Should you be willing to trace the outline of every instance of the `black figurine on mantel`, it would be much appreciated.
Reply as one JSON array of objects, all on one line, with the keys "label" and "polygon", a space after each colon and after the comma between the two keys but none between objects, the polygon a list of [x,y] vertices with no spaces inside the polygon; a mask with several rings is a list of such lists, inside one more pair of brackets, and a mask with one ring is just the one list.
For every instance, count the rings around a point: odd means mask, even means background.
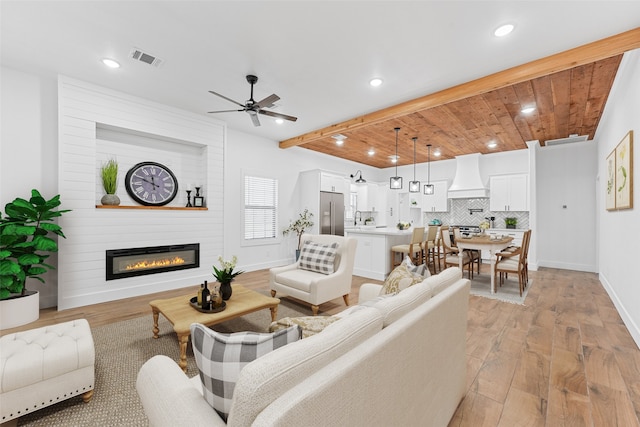
[{"label": "black figurine on mantel", "polygon": [[186,207],[192,207],[191,200],[191,190],[186,190],[187,196],[187,202]]}]

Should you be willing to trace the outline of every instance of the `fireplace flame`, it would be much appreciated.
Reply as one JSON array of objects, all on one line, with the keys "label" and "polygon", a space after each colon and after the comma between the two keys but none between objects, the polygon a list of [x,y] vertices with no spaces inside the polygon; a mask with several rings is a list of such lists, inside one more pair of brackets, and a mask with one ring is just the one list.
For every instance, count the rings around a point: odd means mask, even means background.
[{"label": "fireplace flame", "polygon": [[177,257],[165,259],[161,259],[149,261],[145,260],[137,262],[136,263],[127,265],[125,268],[126,271],[143,269],[158,268],[168,266],[180,265],[185,263],[185,259],[175,256]]}]

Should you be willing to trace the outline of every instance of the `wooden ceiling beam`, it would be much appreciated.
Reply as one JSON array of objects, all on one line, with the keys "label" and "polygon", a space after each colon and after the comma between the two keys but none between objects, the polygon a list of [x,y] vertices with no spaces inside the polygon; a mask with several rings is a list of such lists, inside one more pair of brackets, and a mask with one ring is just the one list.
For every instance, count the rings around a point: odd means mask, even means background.
[{"label": "wooden ceiling beam", "polygon": [[286,148],[303,145],[339,133],[353,130],[420,111],[425,109],[443,105],[455,101],[544,76],[618,55],[630,50],[640,48],[640,27],[632,30],[537,60],[502,71],[462,84],[368,114],[361,116],[295,137],[279,142],[279,148]]}]

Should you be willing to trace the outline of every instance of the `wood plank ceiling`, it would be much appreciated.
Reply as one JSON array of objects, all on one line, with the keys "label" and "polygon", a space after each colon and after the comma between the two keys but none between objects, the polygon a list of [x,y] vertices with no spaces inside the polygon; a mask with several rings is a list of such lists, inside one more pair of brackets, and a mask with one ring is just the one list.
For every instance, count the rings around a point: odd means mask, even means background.
[{"label": "wood plank ceiling", "polygon": [[[527,148],[526,141],[537,140],[543,145],[545,141],[567,137],[572,134],[594,136],[624,51],[630,44],[627,40],[613,56],[611,52],[595,53],[595,49],[604,49],[611,41],[606,39],[592,44],[587,55],[582,51],[577,54],[585,56],[584,60],[567,59],[573,66],[561,66],[548,59],[564,55],[572,57],[571,51],[534,62],[530,68],[542,70],[546,67],[555,72],[530,72],[536,78],[520,79],[510,76],[512,84],[496,84],[497,78],[489,83],[489,79],[501,73],[466,84],[471,87],[477,82],[495,85],[492,90],[478,90],[477,84],[469,90],[470,97],[458,96],[449,102],[432,101],[440,95],[436,94],[408,102],[408,109],[397,106],[319,130],[279,143],[282,148],[297,145],[312,150],[380,168],[391,167],[395,151],[395,127],[400,127],[398,142],[398,165],[413,164],[413,137],[417,137],[416,150],[416,163],[427,162],[427,144],[431,144],[431,160],[450,159],[463,154],[500,152]],[[640,43],[640,33],[636,30],[622,35],[630,36],[631,45],[637,47]],[[340,147],[332,135],[340,134],[348,137]],[[535,110],[527,115],[521,109],[535,105]],[[498,144],[493,149],[487,145],[491,142]],[[512,69],[519,71],[531,64]],[[458,87],[447,90],[453,93]],[[371,149],[375,155],[367,155]],[[539,66],[545,60],[547,64]]]}]

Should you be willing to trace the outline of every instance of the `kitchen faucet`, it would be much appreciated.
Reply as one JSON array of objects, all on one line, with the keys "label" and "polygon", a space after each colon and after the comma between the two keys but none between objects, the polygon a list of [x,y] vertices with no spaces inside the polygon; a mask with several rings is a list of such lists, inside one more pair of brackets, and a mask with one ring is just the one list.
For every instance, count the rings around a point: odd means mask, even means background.
[{"label": "kitchen faucet", "polygon": [[359,218],[361,223],[362,221],[361,216],[362,212],[360,211],[356,211],[354,215],[354,225],[356,225],[358,224],[358,220]]}]

